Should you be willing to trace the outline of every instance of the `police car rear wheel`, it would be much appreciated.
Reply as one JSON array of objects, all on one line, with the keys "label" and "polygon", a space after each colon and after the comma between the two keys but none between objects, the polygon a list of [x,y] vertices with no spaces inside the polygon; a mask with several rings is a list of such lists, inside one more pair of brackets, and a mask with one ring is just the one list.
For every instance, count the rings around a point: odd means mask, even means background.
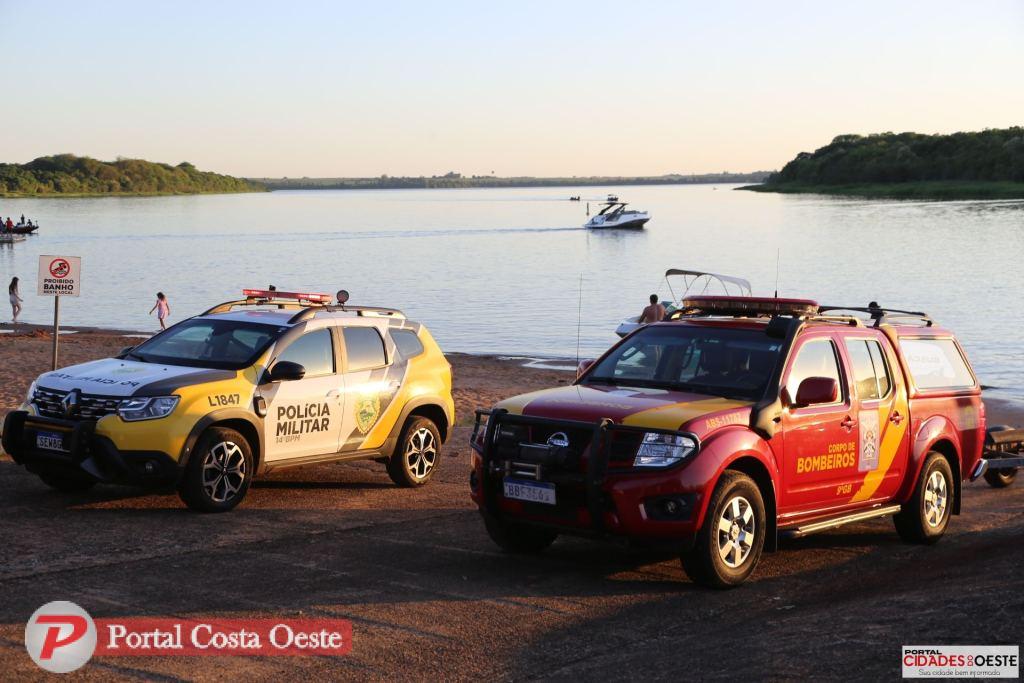
[{"label": "police car rear wheel", "polygon": [[725,471],[717,484],[709,504],[704,523],[697,536],[693,548],[682,556],[682,565],[687,574],[695,583],[716,588],[730,588],[740,585],[754,570],[760,558],[765,538],[766,520],[762,496],[755,482],[748,476],[739,472]]},{"label": "police car rear wheel", "polygon": [[48,486],[58,491],[65,493],[75,493],[87,491],[93,487],[96,482],[90,479],[76,477],[72,477],[49,473],[41,473],[37,476]]},{"label": "police car rear wheel", "polygon": [[235,430],[221,427],[212,427],[203,434],[191,456],[185,476],[179,489],[179,495],[189,508],[203,512],[222,512],[230,510],[239,504],[246,494],[253,476],[253,460],[250,446],[244,437]]},{"label": "police car rear wheel", "polygon": [[395,451],[387,464],[388,473],[394,483],[402,487],[416,487],[425,484],[431,477],[437,463],[441,441],[437,428],[431,420],[423,417],[416,417],[409,421],[404,428]]},{"label": "police car rear wheel", "polygon": [[946,458],[940,453],[933,451],[928,455],[922,468],[912,497],[894,517],[894,524],[901,537],[906,541],[914,543],[932,544],[937,542],[945,532],[951,512],[954,492],[952,471]]}]

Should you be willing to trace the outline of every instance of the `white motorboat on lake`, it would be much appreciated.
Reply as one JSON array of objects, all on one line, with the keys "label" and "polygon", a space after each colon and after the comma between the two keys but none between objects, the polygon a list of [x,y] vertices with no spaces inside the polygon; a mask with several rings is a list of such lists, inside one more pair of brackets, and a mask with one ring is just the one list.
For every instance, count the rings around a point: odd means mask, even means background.
[{"label": "white motorboat on lake", "polygon": [[[679,308],[683,299],[692,294],[709,294],[709,288],[715,289],[712,293],[736,296],[752,296],[751,284],[745,279],[737,277],[693,270],[679,269],[669,269],[665,274],[665,280],[673,299],[660,302],[666,309],[666,314],[670,313]],[[616,334],[620,337],[624,337],[640,327],[639,315],[623,320],[616,329]],[[681,278],[682,292],[677,296],[671,278]],[[698,283],[702,284],[698,291],[694,288]]]},{"label": "white motorboat on lake", "polygon": [[650,219],[649,213],[645,211],[627,210],[627,203],[615,201],[610,201],[603,204],[604,208],[583,226],[588,229],[642,229]]}]

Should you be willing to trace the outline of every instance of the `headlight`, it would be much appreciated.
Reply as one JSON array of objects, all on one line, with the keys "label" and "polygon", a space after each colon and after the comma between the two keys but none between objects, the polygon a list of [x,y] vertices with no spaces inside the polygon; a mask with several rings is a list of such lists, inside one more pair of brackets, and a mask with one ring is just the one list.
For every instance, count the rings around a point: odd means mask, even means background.
[{"label": "headlight", "polygon": [[37,382],[33,381],[28,389],[25,401],[28,404],[32,403],[34,399],[34,395],[37,387]]},{"label": "headlight", "polygon": [[149,397],[128,399],[121,404],[118,411],[121,418],[126,421],[137,421],[162,418],[170,414],[178,404],[179,396],[169,396],[167,397]]},{"label": "headlight", "polygon": [[649,467],[662,468],[676,464],[695,452],[698,446],[697,442],[693,437],[681,435],[649,432],[645,433],[634,462],[634,467]]}]

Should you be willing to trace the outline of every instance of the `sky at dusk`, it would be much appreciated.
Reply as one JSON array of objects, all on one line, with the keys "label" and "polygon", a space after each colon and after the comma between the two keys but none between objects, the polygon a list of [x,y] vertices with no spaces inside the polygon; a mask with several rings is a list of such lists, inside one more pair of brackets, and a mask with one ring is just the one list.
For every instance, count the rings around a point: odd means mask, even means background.
[{"label": "sky at dusk", "polygon": [[343,176],[477,174],[553,176],[688,173],[777,169],[800,151],[812,151],[839,134],[910,131],[940,133],[1024,124],[1024,1],[821,2],[386,2],[26,2],[0,0],[1,90],[0,161],[22,163],[43,155],[67,152],[109,160],[122,155],[172,163],[188,160],[202,169],[247,176]]}]

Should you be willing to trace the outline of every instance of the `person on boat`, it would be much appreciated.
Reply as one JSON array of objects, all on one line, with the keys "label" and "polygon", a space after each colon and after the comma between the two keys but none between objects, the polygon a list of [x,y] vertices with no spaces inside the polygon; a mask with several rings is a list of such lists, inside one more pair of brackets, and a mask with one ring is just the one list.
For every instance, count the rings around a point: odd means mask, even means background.
[{"label": "person on boat", "polygon": [[9,216],[6,221],[6,227],[9,233],[12,230],[14,226],[12,219]]},{"label": "person on boat", "polygon": [[162,330],[166,330],[166,326],[165,322],[170,312],[169,304],[167,300],[166,295],[162,292],[157,292],[157,300],[149,314],[152,314],[156,309],[159,322]]},{"label": "person on boat", "polygon": [[659,302],[657,294],[651,294],[649,298],[650,304],[644,308],[639,320],[641,325],[662,321],[666,314],[666,308]]},{"label": "person on boat", "polygon": [[16,325],[18,321],[18,316],[22,309],[22,305],[23,301],[20,296],[19,289],[19,278],[15,276],[9,285],[9,300],[12,307],[13,319],[13,323]]},{"label": "person on boat", "polygon": [[24,214],[21,215],[19,226],[20,225],[25,225],[25,221],[26,222]]}]

